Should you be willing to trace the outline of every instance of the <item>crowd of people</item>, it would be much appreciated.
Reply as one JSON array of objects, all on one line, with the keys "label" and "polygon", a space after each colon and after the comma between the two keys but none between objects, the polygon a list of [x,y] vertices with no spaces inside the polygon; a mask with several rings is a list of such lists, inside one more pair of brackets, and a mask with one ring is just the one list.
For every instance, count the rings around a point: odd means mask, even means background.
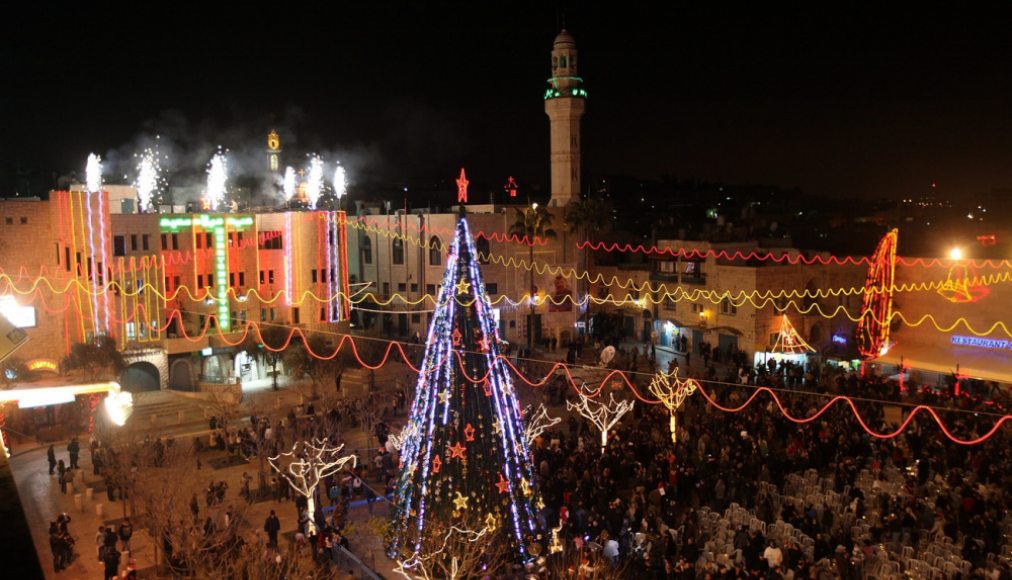
[{"label": "crowd of people", "polygon": [[[835,405],[813,421],[798,423],[787,419],[765,395],[738,413],[718,412],[699,395],[689,398],[680,413],[677,443],[672,442],[663,406],[640,405],[618,425],[603,454],[597,445],[596,427],[576,416],[537,439],[534,452],[546,505],[541,517],[544,529],[557,529],[568,545],[597,557],[597,565],[624,569],[629,575],[656,578],[817,578],[862,578],[892,564],[923,572],[950,566],[964,577],[1009,578],[1009,536],[1012,526],[1007,507],[1012,461],[1007,430],[979,445],[966,447],[947,440],[933,420],[920,414],[895,438],[869,436],[846,405]],[[954,398],[932,389],[909,389],[903,393],[888,380],[828,367],[813,374],[784,363],[751,368],[728,366],[728,381],[702,384],[707,393],[724,406],[736,407],[753,394],[755,385],[795,388],[777,393],[794,417],[810,417],[830,399],[822,394],[844,393],[859,397],[934,404],[953,409],[940,415],[955,435],[970,439],[988,430],[997,417],[986,413],[1002,402],[966,397]],[[880,432],[889,432],[882,403],[865,402],[856,405],[867,426]],[[635,366],[637,357],[653,373],[649,349],[620,353],[618,364]],[[563,383],[544,394],[550,404],[567,395]],[[817,488],[798,498],[802,478]],[[573,574],[587,576],[593,564],[587,562]],[[640,375],[639,390],[645,394],[649,374]],[[706,366],[696,375],[712,375]]]}]

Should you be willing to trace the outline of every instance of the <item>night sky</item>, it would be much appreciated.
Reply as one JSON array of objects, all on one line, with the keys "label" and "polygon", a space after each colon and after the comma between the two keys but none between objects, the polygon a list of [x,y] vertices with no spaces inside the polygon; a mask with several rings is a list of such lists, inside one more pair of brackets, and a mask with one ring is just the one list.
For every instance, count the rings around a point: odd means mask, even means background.
[{"label": "night sky", "polygon": [[11,14],[11,34],[3,36],[4,91],[0,99],[4,130],[0,195],[13,195],[18,176],[31,178],[33,191],[52,187],[51,176],[81,169],[90,150],[123,162],[146,136],[158,131],[178,147],[178,164],[204,161],[215,144],[258,155],[270,127],[277,127],[293,165],[309,150],[341,157],[361,182],[385,183],[454,175],[463,164],[474,180],[497,184],[514,174],[523,186],[548,182],[548,128],[542,98],[550,68],[549,52],[562,15],[580,50],[580,72],[590,96],[583,127],[585,169],[593,176],[624,174],[650,179],[664,175],[740,184],[767,183],[834,197],[899,197],[924,194],[934,180],[941,195],[974,194],[1012,185],[1012,25],[1007,13],[955,13],[956,3],[884,13],[876,9],[829,12],[821,5],[806,13],[736,12],[730,6],[706,12],[636,7],[631,3],[567,3],[443,2],[371,2],[368,10],[307,9],[288,2],[266,11],[244,4],[222,13],[187,12],[163,3],[159,17],[139,18],[124,8],[106,11],[79,4],[55,13]]}]

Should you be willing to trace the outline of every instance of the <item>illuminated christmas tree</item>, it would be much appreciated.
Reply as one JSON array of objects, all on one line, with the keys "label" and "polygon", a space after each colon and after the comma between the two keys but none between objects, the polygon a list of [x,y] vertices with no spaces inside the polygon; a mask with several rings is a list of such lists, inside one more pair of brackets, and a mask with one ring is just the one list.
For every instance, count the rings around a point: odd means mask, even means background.
[{"label": "illuminated christmas tree", "polygon": [[496,544],[508,543],[515,562],[530,559],[529,545],[538,535],[534,506],[541,503],[533,486],[533,466],[512,381],[500,353],[497,329],[478,266],[478,261],[466,219],[461,216],[447,259],[447,265],[429,330],[422,367],[401,452],[401,475],[397,489],[387,552],[402,562],[427,550],[423,545],[424,537],[464,522],[477,522],[476,528],[493,530]]}]

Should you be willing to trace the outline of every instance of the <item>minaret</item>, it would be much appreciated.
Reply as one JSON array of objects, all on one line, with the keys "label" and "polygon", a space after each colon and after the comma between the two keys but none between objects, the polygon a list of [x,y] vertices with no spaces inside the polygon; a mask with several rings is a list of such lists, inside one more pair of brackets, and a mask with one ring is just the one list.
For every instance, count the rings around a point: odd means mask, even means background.
[{"label": "minaret", "polygon": [[279,173],[279,157],[281,152],[279,136],[276,131],[272,129],[268,136],[267,142],[268,164],[268,173]]},{"label": "minaret", "polygon": [[552,76],[548,80],[549,86],[545,94],[545,110],[550,119],[551,201],[549,206],[562,207],[579,198],[581,173],[580,152],[580,120],[584,112],[587,93],[582,87],[582,80],[577,74],[577,51],[573,37],[564,28],[554,40],[552,55]]}]

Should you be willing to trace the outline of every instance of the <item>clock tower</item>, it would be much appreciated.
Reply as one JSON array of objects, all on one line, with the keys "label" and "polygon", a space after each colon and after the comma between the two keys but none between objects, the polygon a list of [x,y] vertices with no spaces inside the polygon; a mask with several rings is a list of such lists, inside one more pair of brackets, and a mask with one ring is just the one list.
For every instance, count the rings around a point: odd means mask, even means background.
[{"label": "clock tower", "polygon": [[577,51],[573,37],[564,28],[554,40],[552,54],[552,75],[548,80],[549,86],[545,93],[545,111],[550,121],[551,206],[562,207],[579,198],[581,177],[580,122],[585,108],[586,92],[577,71]]},{"label": "clock tower", "polygon": [[268,136],[267,141],[268,167],[268,171],[271,173],[279,173],[279,157],[281,152],[279,136],[276,131],[272,129]]}]

